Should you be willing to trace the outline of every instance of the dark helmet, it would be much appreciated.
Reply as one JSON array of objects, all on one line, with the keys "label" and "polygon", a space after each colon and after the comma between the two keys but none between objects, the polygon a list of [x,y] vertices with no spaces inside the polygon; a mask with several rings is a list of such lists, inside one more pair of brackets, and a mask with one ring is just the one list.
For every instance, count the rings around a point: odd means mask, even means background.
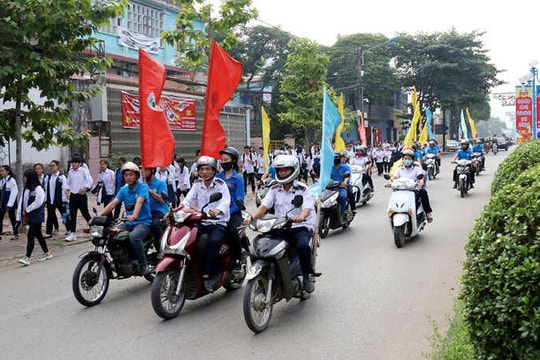
[{"label": "dark helmet", "polygon": [[231,155],[233,162],[237,161],[239,157],[239,153],[236,148],[232,147],[225,147],[223,150],[219,151],[219,153],[220,155],[225,154]]}]

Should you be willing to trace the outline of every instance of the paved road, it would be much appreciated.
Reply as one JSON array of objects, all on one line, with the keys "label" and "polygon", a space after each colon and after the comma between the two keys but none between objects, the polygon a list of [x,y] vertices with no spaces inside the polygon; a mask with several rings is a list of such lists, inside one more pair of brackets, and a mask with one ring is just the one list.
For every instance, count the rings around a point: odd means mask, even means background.
[{"label": "paved road", "polygon": [[391,190],[383,188],[383,179],[375,176],[376,195],[366,207],[360,208],[351,228],[344,232],[336,231],[323,240],[318,261],[318,270],[324,274],[316,283],[316,291],[308,301],[281,302],[275,308],[272,324],[265,332],[255,336],[245,325],[242,313],[242,289],[231,292],[220,290],[213,295],[194,301],[188,301],[178,318],[165,322],[155,315],[150,304],[150,285],[141,278],[111,282],[109,292],[101,305],[86,309],[76,302],[71,292],[71,276],[79,254],[89,249],[90,243],[67,246],[53,259],[24,268],[12,261],[4,262],[0,272],[0,283],[2,287],[0,325],[0,354],[7,359],[252,359],[350,359],[419,360],[430,348],[429,338],[433,332],[432,321],[444,330],[451,313],[461,271],[467,234],[489,198],[489,187],[496,164],[508,153],[502,152],[495,156],[488,156],[487,172],[478,177],[477,186],[466,198],[461,199],[457,191],[452,190],[450,155],[444,158],[441,176],[429,184],[435,220],[418,238],[399,249],[395,248],[385,212]]}]

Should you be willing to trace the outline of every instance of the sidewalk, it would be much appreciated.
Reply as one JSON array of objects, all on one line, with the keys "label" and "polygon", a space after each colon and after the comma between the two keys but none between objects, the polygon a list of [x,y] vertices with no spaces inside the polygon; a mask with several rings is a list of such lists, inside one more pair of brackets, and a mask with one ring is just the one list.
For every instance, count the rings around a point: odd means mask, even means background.
[{"label": "sidewalk", "polygon": [[[27,242],[26,231],[19,234],[19,239],[13,241],[9,239],[12,237],[12,228],[6,213],[3,223],[4,234],[0,243],[0,266],[25,256]],[[53,237],[46,240],[49,249],[53,254],[53,256],[62,251],[65,246],[71,246],[90,241],[83,231],[87,224],[79,211],[77,218],[77,240],[70,242],[65,241],[65,225],[60,223],[59,231],[53,235]],[[88,200],[88,205],[91,216],[95,216],[92,209],[95,208],[98,212],[104,207],[96,204],[96,196],[90,194]],[[32,258],[37,259],[42,253],[41,247],[36,239]],[[255,196],[249,189],[245,199],[247,204],[255,205]],[[45,236],[45,224],[43,224],[42,232]],[[59,223],[62,219],[58,216]]]},{"label": "sidewalk", "polygon": [[[1,236],[0,245],[0,266],[12,260],[24,257],[26,252],[27,238],[25,229],[23,233],[19,233],[19,240],[9,240],[12,236],[12,226],[6,213],[3,221],[3,227],[4,235]],[[65,241],[65,225],[61,223],[61,218],[57,212],[58,220],[60,224],[58,232],[53,234],[53,238],[45,239],[49,249],[54,255],[62,250],[63,247],[74,245],[89,241],[88,237],[82,232],[87,225],[82,215],[78,212],[76,229],[77,233],[77,240],[70,242]],[[96,204],[96,196],[89,195],[88,200],[88,204],[90,215],[94,217],[93,207],[99,212],[103,207]],[[32,258],[38,258],[42,253],[41,247],[36,239]],[[45,222],[42,229],[43,234],[45,235]]]}]

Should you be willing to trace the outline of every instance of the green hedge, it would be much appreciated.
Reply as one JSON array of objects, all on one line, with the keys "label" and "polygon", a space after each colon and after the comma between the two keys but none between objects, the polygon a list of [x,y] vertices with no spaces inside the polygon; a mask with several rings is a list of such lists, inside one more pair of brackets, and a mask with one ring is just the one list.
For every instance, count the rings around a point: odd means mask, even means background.
[{"label": "green hedge", "polygon": [[520,145],[500,163],[491,185],[491,194],[493,195],[507,184],[514,181],[517,177],[520,174],[527,169],[535,166],[540,163],[540,140],[532,140]]},{"label": "green hedge", "polygon": [[[466,247],[467,259],[464,265],[461,297],[464,302],[463,315],[469,326],[471,340],[480,359],[540,359],[540,164],[525,171],[518,177],[508,175],[508,184],[495,192],[481,215],[477,220]],[[531,148],[535,150],[537,145],[527,144],[520,149]]]}]

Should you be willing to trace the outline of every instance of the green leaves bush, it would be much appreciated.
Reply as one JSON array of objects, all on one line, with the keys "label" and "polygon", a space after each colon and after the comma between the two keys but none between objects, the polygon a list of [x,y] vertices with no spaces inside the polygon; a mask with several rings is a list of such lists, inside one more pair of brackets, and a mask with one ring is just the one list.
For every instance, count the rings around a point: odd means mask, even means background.
[{"label": "green leaves bush", "polygon": [[[506,184],[495,191],[490,201],[476,222],[466,247],[467,259],[464,265],[461,297],[464,302],[463,315],[469,326],[471,340],[480,359],[540,359],[540,164],[524,171],[524,166],[517,173],[515,168],[524,165],[514,155],[527,157],[530,152],[537,151],[536,159],[540,159],[539,143],[522,145],[516,149],[507,163],[514,167],[504,178]],[[500,176],[500,185],[504,176]]]},{"label": "green leaves bush", "polygon": [[495,174],[491,187],[491,194],[493,195],[507,184],[514,181],[517,177],[520,174],[527,169],[535,166],[540,163],[540,140],[532,140],[520,145],[509,155],[500,164]]}]

